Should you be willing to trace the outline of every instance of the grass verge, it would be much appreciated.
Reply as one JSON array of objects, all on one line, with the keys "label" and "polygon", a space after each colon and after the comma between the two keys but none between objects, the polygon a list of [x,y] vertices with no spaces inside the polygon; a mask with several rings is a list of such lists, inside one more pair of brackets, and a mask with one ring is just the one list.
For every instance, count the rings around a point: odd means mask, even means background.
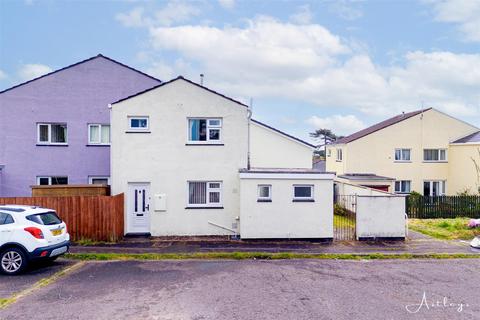
[{"label": "grass verge", "polygon": [[188,259],[205,260],[214,259],[243,260],[247,259],[270,260],[305,259],[352,260],[373,260],[396,259],[465,259],[480,258],[480,255],[474,254],[442,254],[438,253],[420,254],[411,254],[407,253],[397,254],[384,254],[380,253],[364,254],[332,254],[328,253],[320,254],[296,253],[275,253],[253,252],[212,252],[208,253],[173,253],[157,254],[153,253],[143,254],[102,253],[69,253],[65,257],[71,259],[93,261],[126,260],[184,260]]},{"label": "grass verge", "polygon": [[472,240],[475,236],[480,235],[480,228],[472,229],[467,226],[469,218],[456,218],[454,219],[409,219],[408,222],[410,229],[430,236],[442,240]]}]

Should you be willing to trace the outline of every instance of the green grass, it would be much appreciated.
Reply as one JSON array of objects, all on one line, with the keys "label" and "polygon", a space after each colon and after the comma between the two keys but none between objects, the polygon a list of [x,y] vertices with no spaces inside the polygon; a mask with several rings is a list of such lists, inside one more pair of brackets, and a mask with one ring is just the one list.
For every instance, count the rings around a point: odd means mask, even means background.
[{"label": "green grass", "polygon": [[308,259],[348,260],[372,260],[395,259],[452,259],[475,258],[480,258],[480,255],[470,254],[438,254],[434,253],[424,254],[411,254],[407,253],[397,254],[384,254],[380,253],[364,254],[332,254],[328,253],[322,254],[294,253],[274,253],[252,252],[210,252],[208,253],[172,253],[158,254],[154,253],[142,254],[103,253],[72,253],[65,255],[66,258],[78,260],[97,261],[124,260],[183,260],[187,259],[204,260],[220,259],[237,260],[251,259],[266,260]]},{"label": "green grass", "polygon": [[334,223],[334,227],[337,228],[346,227],[355,228],[355,223],[353,219],[349,217],[338,215],[334,215],[334,220],[333,218]]},{"label": "green grass", "polygon": [[480,234],[480,228],[472,229],[467,226],[469,218],[456,218],[454,219],[409,219],[409,227],[410,229],[438,239],[447,240],[470,240],[474,237]]}]

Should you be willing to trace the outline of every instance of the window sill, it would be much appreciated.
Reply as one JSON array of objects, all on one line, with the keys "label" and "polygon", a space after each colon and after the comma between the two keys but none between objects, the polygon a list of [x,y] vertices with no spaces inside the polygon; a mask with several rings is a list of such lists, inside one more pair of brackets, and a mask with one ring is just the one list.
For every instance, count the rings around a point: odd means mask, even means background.
[{"label": "window sill", "polygon": [[336,162],[342,162],[344,160],[336,160]]},{"label": "window sill", "polygon": [[222,143],[187,143],[184,145],[189,146],[224,146],[224,144]]},{"label": "window sill", "polygon": [[125,131],[125,133],[143,133],[150,134],[151,132],[152,131],[147,131],[137,130],[139,131],[131,130],[127,130],[129,131]]},{"label": "window sill", "polygon": [[270,199],[257,199],[257,202],[262,203],[269,203],[273,201]]},{"label": "window sill", "polygon": [[185,207],[185,209],[224,209],[224,207],[223,206],[219,207],[208,207],[210,206],[202,207],[187,207],[189,206]]},{"label": "window sill", "polygon": [[36,146],[45,147],[67,147],[70,145],[66,144],[45,144],[37,143]]},{"label": "window sill", "polygon": [[86,144],[87,147],[109,147],[112,145],[108,144]]},{"label": "window sill", "polygon": [[292,202],[315,202],[315,200],[313,199],[293,199]]},{"label": "window sill", "polygon": [[408,160],[394,160],[394,163],[412,163],[412,161],[410,160],[406,161]]},{"label": "window sill", "polygon": [[439,161],[425,161],[424,159],[423,163],[448,163],[448,161],[443,161],[445,160]]}]

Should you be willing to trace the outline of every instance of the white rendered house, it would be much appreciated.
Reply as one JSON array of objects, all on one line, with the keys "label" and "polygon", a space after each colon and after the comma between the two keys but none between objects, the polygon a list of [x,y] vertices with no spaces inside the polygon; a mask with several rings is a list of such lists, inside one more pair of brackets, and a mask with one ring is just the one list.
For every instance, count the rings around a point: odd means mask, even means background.
[{"label": "white rendered house", "polygon": [[[259,122],[251,119],[248,106],[186,79],[180,76],[153,88],[111,104],[111,181],[113,194],[125,193],[125,234],[149,234],[153,236],[230,235],[239,235],[243,238],[314,238],[331,239],[333,235],[333,174],[312,171],[312,154],[314,146]],[[243,217],[245,217],[245,236],[243,232]]]}]

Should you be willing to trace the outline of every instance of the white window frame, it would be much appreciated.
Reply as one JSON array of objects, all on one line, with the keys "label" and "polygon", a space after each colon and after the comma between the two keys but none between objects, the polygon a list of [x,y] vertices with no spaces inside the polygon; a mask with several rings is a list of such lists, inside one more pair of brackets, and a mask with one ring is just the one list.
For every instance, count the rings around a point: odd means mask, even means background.
[{"label": "white window frame", "polygon": [[[434,191],[433,190],[433,183],[438,182],[440,191],[438,195],[436,196],[442,196],[446,195],[447,191],[446,189],[447,187],[446,180],[425,180],[422,182],[426,183],[426,182],[430,184],[430,192]],[[424,196],[432,196],[431,194],[427,195],[424,194]],[[424,188],[423,184],[422,183],[422,192]]]},{"label": "white window frame", "polygon": [[[448,162],[448,158],[447,149],[443,148],[424,148],[423,151],[423,162],[429,163]],[[438,160],[425,160],[425,151],[427,150],[436,150],[437,152]],[[445,159],[440,159],[441,151],[444,151],[445,155]]]},{"label": "white window frame", "polygon": [[[131,131],[142,132],[149,131],[150,129],[150,123],[149,116],[129,116],[127,117],[128,121],[128,130]],[[131,126],[132,120],[145,120],[147,121],[147,125],[148,126],[139,128],[137,127],[133,127]]]},{"label": "white window frame", "polygon": [[[223,118],[217,117],[190,117],[188,118],[187,119],[187,136],[188,144],[223,144]],[[206,130],[207,130],[206,135],[206,140],[204,141],[191,140],[190,123],[191,120],[206,120],[207,125]],[[210,130],[219,130],[219,134],[220,138],[219,140],[211,140],[210,137]],[[220,125],[210,125],[210,120],[216,120],[220,121]]]},{"label": "white window frame", "polygon": [[[62,122],[54,123],[47,123],[41,122],[43,123],[37,123],[37,144],[40,145],[68,145],[68,127],[66,123],[60,123]],[[52,142],[51,127],[53,125],[58,125],[65,126],[66,128],[65,142]],[[40,141],[40,126],[42,126],[44,125],[48,126],[48,141]]]},{"label": "white window frame", "polygon": [[[261,202],[261,201],[265,201],[266,202],[272,201],[272,185],[270,184],[259,184],[257,187],[257,200]],[[260,196],[260,192],[261,188],[266,188],[264,187],[268,188],[268,192],[269,196],[268,197],[264,197]]]},{"label": "white window frame", "polygon": [[[212,181],[194,180],[190,180],[188,181],[187,182],[187,208],[222,208],[223,206],[223,182],[221,181]],[[190,198],[190,183],[206,183],[206,203],[202,204],[192,204],[189,202]],[[219,192],[219,202],[215,202],[211,203],[210,201],[210,197],[209,196],[210,192]],[[217,183],[219,184],[219,188],[211,188],[209,184],[216,183]]]},{"label": "white window frame", "polygon": [[68,176],[64,176],[61,175],[57,176],[38,176],[36,177],[36,181],[37,185],[40,185],[40,179],[48,179],[48,185],[52,185],[52,178],[56,177],[57,178],[67,178],[67,186],[68,184]]},{"label": "white window frame", "polygon": [[[292,195],[293,201],[313,201],[314,199],[314,185],[310,184],[294,184],[292,190]],[[310,187],[311,191],[311,196],[309,197],[296,197],[295,194],[295,188],[297,187]]]},{"label": "white window frame", "polygon": [[[92,124],[88,124],[88,145],[110,145],[111,143],[111,128],[110,124],[104,124],[94,123],[90,123]],[[106,126],[110,127],[109,136],[109,142],[107,143],[103,143],[101,142],[102,132],[102,127],[104,127]],[[93,126],[98,126],[99,128],[99,140],[96,142],[92,142],[91,137],[91,132],[90,128]]]},{"label": "white window frame", "polygon": [[[411,149],[409,148],[396,148],[394,152],[394,161],[397,162],[411,162]],[[404,159],[404,154],[408,149],[409,159]],[[400,159],[396,159],[396,157],[397,151],[400,151]]]},{"label": "white window frame", "polygon": [[336,151],[336,161],[340,162],[343,161],[343,149],[339,148],[337,148]]},{"label": "white window frame", "polygon": [[[411,193],[411,180],[399,180],[395,181],[394,189],[395,193],[402,194],[407,194]],[[402,187],[407,181],[409,184],[409,190],[407,191],[402,191]],[[397,189],[397,183],[399,183],[400,189]]]},{"label": "white window frame", "polygon": [[96,179],[107,179],[107,183],[108,185],[112,184],[110,182],[110,176],[89,176],[88,179],[88,183],[93,185],[93,180]]},{"label": "white window frame", "polygon": [[327,157],[331,157],[331,153],[332,153],[330,148],[328,149],[327,150]]}]

